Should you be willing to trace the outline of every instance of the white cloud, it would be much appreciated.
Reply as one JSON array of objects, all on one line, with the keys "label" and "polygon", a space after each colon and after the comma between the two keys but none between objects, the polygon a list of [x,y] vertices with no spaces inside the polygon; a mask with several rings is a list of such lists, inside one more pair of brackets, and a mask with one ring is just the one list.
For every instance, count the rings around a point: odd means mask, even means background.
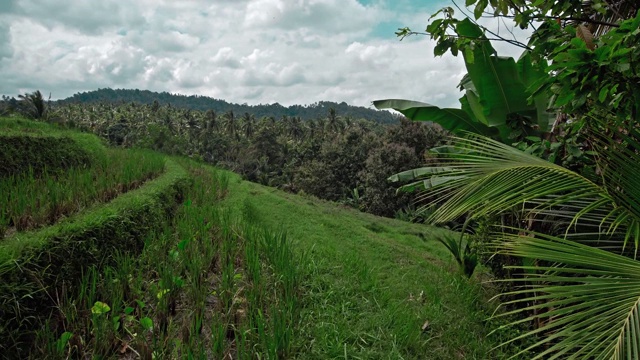
[{"label": "white cloud", "polygon": [[215,56],[211,57],[211,63],[216,66],[232,68],[238,68],[242,65],[240,61],[235,54],[234,50],[229,47],[224,47],[219,49]]},{"label": "white cloud", "polygon": [[176,67],[173,73],[174,78],[179,86],[182,88],[188,88],[186,89],[196,88],[204,85],[205,81],[205,77],[199,76],[197,72],[193,71],[193,64],[190,62],[185,62],[176,66]]},{"label": "white cloud", "polygon": [[173,72],[174,70],[173,65],[173,61],[168,58],[156,58],[151,55],[148,59],[148,64],[146,68],[145,67],[144,80],[145,82],[153,86],[161,86],[166,83],[171,82],[174,78]]},{"label": "white cloud", "polygon": [[273,86],[284,87],[303,83],[306,79],[302,66],[297,63],[286,65],[271,62],[264,66],[249,68],[240,72],[240,83],[249,87],[264,86]]},{"label": "white cloud", "polygon": [[459,95],[456,85],[464,73],[463,60],[449,56],[434,59],[432,45],[426,37],[416,37],[399,42],[393,34],[393,27],[380,33],[378,25],[394,20],[420,30],[426,26],[426,19],[439,5],[423,8],[409,1],[381,0],[366,6],[355,0],[278,0],[206,1],[140,0],[127,3],[115,0],[92,2],[84,0],[69,0],[62,6],[59,1],[49,0],[0,1],[0,90],[0,94],[15,95],[37,89],[52,93],[54,98],[64,98],[77,92],[107,87],[144,89],[211,96],[239,103],[256,103],[306,104],[327,100],[367,106],[376,98],[405,98],[431,102],[439,105],[456,106]]},{"label": "white cloud", "polygon": [[119,40],[112,42],[105,50],[98,48],[88,49],[85,58],[89,67],[88,74],[96,76],[104,76],[116,81],[123,81],[134,78],[143,73],[145,66],[145,54],[143,50],[130,44]]},{"label": "white cloud", "polygon": [[0,59],[5,58],[10,58],[13,54],[13,49],[11,45],[11,41],[10,26],[9,22],[5,19],[0,19]]},{"label": "white cloud", "polygon": [[350,57],[354,62],[353,63],[361,69],[365,68],[372,71],[389,69],[397,55],[396,53],[389,44],[375,45],[365,45],[359,42],[354,42],[347,47],[345,51],[346,55]]},{"label": "white cloud", "polygon": [[119,1],[94,1],[74,0],[61,2],[57,0],[21,0],[12,7],[11,11],[34,20],[50,28],[61,26],[90,34],[99,34],[113,28],[134,24],[143,25],[144,19],[141,15],[141,11],[136,2],[123,3]]},{"label": "white cloud", "polygon": [[277,28],[290,30],[303,28],[312,29],[317,32],[329,34],[343,32],[359,31],[364,32],[377,21],[378,10],[374,7],[365,7],[357,1],[349,0],[258,0],[248,2],[244,19],[245,28]]},{"label": "white cloud", "polygon": [[268,50],[253,49],[253,51],[249,54],[247,56],[243,56],[240,61],[243,65],[254,65],[258,63],[261,59],[267,59],[272,56],[273,52],[274,51]]},{"label": "white cloud", "polygon": [[200,38],[196,36],[179,32],[175,30],[171,30],[163,32],[157,32],[147,30],[143,32],[128,33],[125,37],[137,46],[152,54],[177,53],[182,53],[196,50],[197,47],[200,43]]}]

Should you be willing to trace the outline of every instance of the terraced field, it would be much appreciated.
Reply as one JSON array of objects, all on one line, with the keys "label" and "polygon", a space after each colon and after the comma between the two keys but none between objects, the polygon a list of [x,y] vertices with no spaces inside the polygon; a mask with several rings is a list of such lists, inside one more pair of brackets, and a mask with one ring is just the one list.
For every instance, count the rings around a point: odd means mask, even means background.
[{"label": "terraced field", "polygon": [[[500,333],[489,336],[486,324],[491,309],[483,305],[492,292],[459,274],[448,252],[435,240],[444,230],[374,216],[309,197],[295,195],[241,180],[237,175],[181,158],[170,158],[151,152],[105,148],[97,138],[22,120],[0,118],[0,136],[14,140],[1,142],[0,155],[7,159],[0,181],[2,207],[0,249],[0,355],[4,358],[74,358],[315,359],[472,359],[504,357],[511,349],[490,350],[500,342]],[[46,144],[48,152],[38,152]]]}]

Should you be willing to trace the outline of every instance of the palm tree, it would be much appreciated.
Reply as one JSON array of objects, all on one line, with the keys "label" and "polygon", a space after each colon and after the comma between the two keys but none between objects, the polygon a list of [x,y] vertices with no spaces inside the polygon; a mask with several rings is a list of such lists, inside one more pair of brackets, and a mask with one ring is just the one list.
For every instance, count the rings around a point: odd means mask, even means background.
[{"label": "palm tree", "polygon": [[441,165],[411,170],[394,176],[391,180],[415,180],[405,188],[419,188],[438,198],[439,205],[429,220],[435,223],[445,222],[466,214],[472,218],[503,214],[507,211],[518,211],[528,219],[553,225],[559,230],[553,233],[541,234],[523,228],[498,230],[496,246],[498,253],[537,260],[537,266],[512,266],[528,274],[524,278],[508,280],[526,287],[508,293],[520,296],[506,304],[517,308],[501,315],[528,314],[521,322],[535,321],[543,325],[511,340],[540,335],[538,341],[524,351],[539,349],[536,359],[557,358],[639,359],[640,353],[640,287],[640,263],[635,259],[640,244],[640,154],[640,132],[634,124],[623,129],[602,119],[589,119],[596,125],[593,136],[598,160],[599,177],[590,178],[475,133],[458,139],[440,155]]},{"label": "palm tree", "polygon": [[329,131],[334,132],[338,132],[341,126],[339,119],[334,108],[330,108],[329,111],[327,119],[327,126]]},{"label": "palm tree", "polygon": [[294,118],[293,126],[291,135],[297,140],[301,139],[304,135],[304,125],[301,118],[298,116]]},{"label": "palm tree", "polygon": [[302,122],[300,117],[292,116],[287,118],[289,119],[288,120],[285,125],[286,127],[286,132],[291,138],[295,140],[299,140],[302,137],[303,133]]},{"label": "palm tree", "polygon": [[206,129],[210,131],[214,131],[218,130],[218,124],[216,112],[210,109],[206,111],[205,115],[204,115],[206,123]]},{"label": "palm tree", "polygon": [[246,138],[249,139],[252,137],[255,131],[255,116],[252,114],[247,113],[249,112],[245,112],[242,119],[243,120],[242,127]]},{"label": "palm tree", "polygon": [[35,92],[22,95],[18,95],[19,99],[20,99],[23,106],[24,111],[26,115],[35,119],[40,119],[44,118],[47,112],[47,105],[40,91],[36,90]]},{"label": "palm tree", "polygon": [[237,125],[236,123],[234,114],[232,110],[229,110],[228,112],[224,114],[226,131],[232,138],[237,139]]},{"label": "palm tree", "polygon": [[321,138],[326,136],[327,132],[327,123],[326,119],[322,118],[318,118],[316,122],[316,126],[317,132]]},{"label": "palm tree", "polygon": [[313,120],[308,120],[310,121],[306,121],[307,134],[307,138],[313,138],[316,134],[317,129],[317,125],[315,121]]}]

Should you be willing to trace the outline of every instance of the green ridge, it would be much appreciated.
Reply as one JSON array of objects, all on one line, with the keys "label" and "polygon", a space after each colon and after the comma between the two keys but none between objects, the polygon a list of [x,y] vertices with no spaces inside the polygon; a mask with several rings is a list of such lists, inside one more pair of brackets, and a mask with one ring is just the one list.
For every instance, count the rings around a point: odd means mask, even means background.
[{"label": "green ridge", "polygon": [[99,268],[111,263],[111,255],[116,251],[136,253],[142,250],[145,235],[162,228],[165,221],[170,218],[176,204],[188,186],[190,179],[185,170],[173,161],[167,160],[164,174],[136,190],[128,192],[105,204],[99,204],[54,225],[35,231],[16,234],[4,240],[0,246],[0,317],[2,321],[0,328],[0,349],[13,348],[46,316],[54,304],[52,296],[62,284],[73,285],[82,278],[83,271],[92,266]]}]

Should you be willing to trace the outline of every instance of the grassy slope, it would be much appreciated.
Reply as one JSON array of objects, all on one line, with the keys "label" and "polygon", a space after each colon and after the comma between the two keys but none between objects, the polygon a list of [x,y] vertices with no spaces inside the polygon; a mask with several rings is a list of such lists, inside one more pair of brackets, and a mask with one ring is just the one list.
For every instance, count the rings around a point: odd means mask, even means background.
[{"label": "grassy slope", "polygon": [[[298,357],[302,359],[319,358],[355,358],[475,359],[502,357],[498,354],[487,355],[499,339],[487,338],[488,331],[484,324],[487,314],[483,306],[486,295],[476,282],[469,282],[458,273],[450,256],[433,237],[444,230],[374,216],[326,202],[290,194],[274,189],[243,181],[234,175],[230,183],[227,205],[240,210],[248,200],[257,210],[260,220],[268,224],[285,228],[294,243],[295,250],[306,254],[306,276],[297,339]],[[423,332],[420,328],[428,321],[430,326]]]},{"label": "grassy slope", "polygon": [[[381,218],[323,201],[285,193],[274,189],[243,181],[236,175],[230,174],[229,194],[224,203],[239,214],[249,201],[260,222],[271,227],[282,227],[294,242],[295,251],[304,255],[303,271],[305,275],[302,292],[302,306],[294,338],[297,359],[351,358],[374,359],[398,358],[411,359],[474,359],[499,358],[501,354],[487,355],[500,339],[487,337],[489,327],[484,324],[487,314],[484,304],[487,296],[475,281],[470,282],[460,275],[450,255],[434,238],[445,230]],[[421,330],[428,321],[427,331]],[[13,130],[5,127],[6,133]]]}]

